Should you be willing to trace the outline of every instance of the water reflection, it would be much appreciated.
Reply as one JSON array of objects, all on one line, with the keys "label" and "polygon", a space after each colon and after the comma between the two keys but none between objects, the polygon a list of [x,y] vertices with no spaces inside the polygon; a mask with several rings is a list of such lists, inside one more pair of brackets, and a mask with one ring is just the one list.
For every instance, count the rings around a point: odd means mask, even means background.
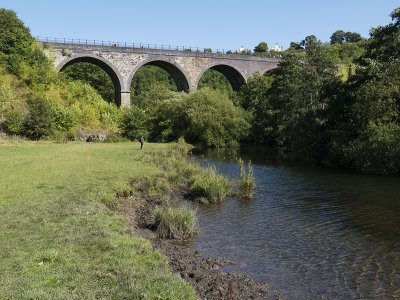
[{"label": "water reflection", "polygon": [[273,288],[283,291],[288,298],[339,298],[400,298],[400,179],[395,177],[365,176],[337,170],[322,169],[301,163],[283,160],[267,150],[256,148],[245,148],[236,153],[224,153],[210,150],[200,161],[204,164],[214,163],[224,174],[237,178],[240,170],[236,162],[237,156],[253,162],[257,186],[252,200],[229,199],[222,205],[217,206],[211,205],[199,207],[199,221],[202,232],[195,240],[195,248],[205,251],[206,255],[226,257],[241,263],[234,270],[248,272],[258,280],[267,281]]}]

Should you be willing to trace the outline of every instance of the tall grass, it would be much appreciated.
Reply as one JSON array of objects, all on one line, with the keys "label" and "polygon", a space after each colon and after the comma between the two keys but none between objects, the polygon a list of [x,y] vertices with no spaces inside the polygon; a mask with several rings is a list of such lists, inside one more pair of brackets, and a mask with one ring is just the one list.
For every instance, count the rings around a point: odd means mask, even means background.
[{"label": "tall grass", "polygon": [[203,198],[207,201],[205,202],[216,203],[223,201],[231,192],[231,185],[228,179],[218,173],[214,165],[206,168],[203,168],[193,160],[188,158],[187,151],[191,149],[191,146],[187,144],[181,139],[176,143],[170,144],[163,152],[149,152],[147,157],[149,161],[163,169],[170,182],[179,185],[184,185],[188,186],[190,191],[194,196]]},{"label": "tall grass", "polygon": [[252,192],[256,185],[254,175],[253,169],[250,160],[247,165],[247,170],[244,162],[240,159],[239,158],[240,170],[240,171],[239,193],[242,198],[252,198]]},{"label": "tall grass", "polygon": [[231,191],[231,185],[228,179],[223,176],[218,174],[215,166],[209,166],[198,173],[194,174],[190,177],[190,191],[196,196],[203,197],[207,199],[211,203],[217,203],[221,202],[226,199],[226,197],[230,195]]},{"label": "tall grass", "polygon": [[182,205],[178,207],[156,207],[154,213],[155,224],[159,235],[164,238],[180,239],[184,239],[189,237],[196,233],[197,233],[196,224],[196,212]]}]

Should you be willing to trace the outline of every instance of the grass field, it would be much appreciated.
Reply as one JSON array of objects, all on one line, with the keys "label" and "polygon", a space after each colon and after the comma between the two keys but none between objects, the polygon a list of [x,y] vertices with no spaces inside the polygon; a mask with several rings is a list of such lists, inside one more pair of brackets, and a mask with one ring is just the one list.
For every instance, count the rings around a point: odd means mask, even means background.
[{"label": "grass field", "polygon": [[194,289],[179,278],[169,272],[166,257],[153,251],[149,242],[133,236],[126,219],[106,207],[105,203],[113,202],[115,198],[115,187],[119,187],[133,177],[154,175],[159,171],[143,159],[147,150],[158,151],[168,146],[160,144],[146,144],[141,152],[139,143],[106,144],[102,143],[76,143],[60,144],[33,142],[0,142],[0,299],[98,299],[196,299]]}]

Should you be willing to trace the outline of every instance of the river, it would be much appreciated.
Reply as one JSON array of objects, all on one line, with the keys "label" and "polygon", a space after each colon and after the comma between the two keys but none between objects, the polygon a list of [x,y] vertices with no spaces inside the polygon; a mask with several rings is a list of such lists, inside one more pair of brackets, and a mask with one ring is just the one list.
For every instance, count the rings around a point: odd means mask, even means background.
[{"label": "river", "polygon": [[197,250],[203,251],[205,256],[224,257],[240,263],[227,270],[249,273],[255,280],[268,282],[271,288],[282,292],[287,299],[400,299],[400,177],[375,176],[355,174],[341,170],[320,168],[307,164],[279,159],[273,152],[263,148],[247,147],[233,154],[211,149],[197,159],[203,165],[214,164],[220,172],[232,178],[238,178],[240,171],[236,158],[240,157],[245,161],[252,160],[257,185],[251,200],[244,200],[233,196],[220,205],[198,205],[198,216],[201,232],[190,245]]}]

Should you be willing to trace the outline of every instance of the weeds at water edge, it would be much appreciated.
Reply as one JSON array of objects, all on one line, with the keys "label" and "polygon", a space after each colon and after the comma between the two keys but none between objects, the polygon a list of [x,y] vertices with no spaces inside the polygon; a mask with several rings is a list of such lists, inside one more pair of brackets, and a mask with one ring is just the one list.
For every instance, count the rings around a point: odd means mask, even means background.
[{"label": "weeds at water edge", "polygon": [[184,205],[177,207],[166,207],[162,208],[157,206],[154,211],[154,215],[155,223],[159,236],[163,238],[180,239],[184,239],[189,237],[197,233],[198,229],[196,227],[196,211],[188,208]]},{"label": "weeds at water edge", "polygon": [[245,165],[243,161],[239,158],[240,169],[240,173],[239,192],[241,198],[248,198],[248,199],[252,198],[252,192],[256,185],[254,175],[253,169],[250,160],[247,165],[247,171]]}]

